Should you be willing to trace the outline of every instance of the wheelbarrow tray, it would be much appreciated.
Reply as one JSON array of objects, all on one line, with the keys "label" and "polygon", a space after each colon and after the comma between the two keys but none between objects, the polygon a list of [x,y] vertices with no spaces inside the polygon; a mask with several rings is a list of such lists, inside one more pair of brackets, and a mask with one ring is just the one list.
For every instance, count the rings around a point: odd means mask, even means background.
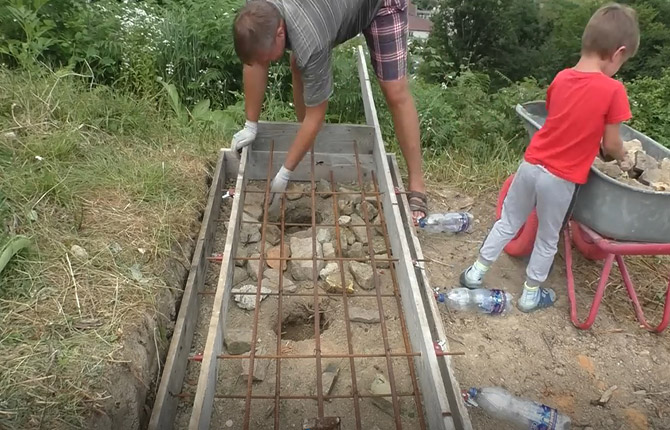
[{"label": "wheelbarrow tray", "polygon": [[[577,221],[583,224],[605,237],[622,241],[665,243],[670,242],[670,193],[636,188],[607,176],[592,166],[586,184],[580,187],[572,216]],[[516,105],[516,111],[523,121],[530,138],[543,125],[547,115],[544,101],[533,101]],[[670,156],[670,150],[642,133],[626,125],[622,125],[621,130],[622,139],[627,140],[638,139],[647,154],[659,160]]]}]

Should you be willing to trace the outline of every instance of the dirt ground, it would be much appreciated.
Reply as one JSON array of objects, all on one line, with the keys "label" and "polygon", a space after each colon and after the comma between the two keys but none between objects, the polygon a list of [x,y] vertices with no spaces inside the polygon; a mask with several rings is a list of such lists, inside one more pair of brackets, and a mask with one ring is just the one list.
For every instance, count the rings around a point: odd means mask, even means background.
[{"label": "dirt ground", "polygon": [[[583,429],[661,430],[670,428],[670,344],[667,331],[661,335],[650,334],[638,326],[624,290],[620,289],[620,277],[614,273],[594,326],[586,331],[576,329],[570,322],[562,244],[561,240],[553,270],[546,284],[557,292],[558,301],[554,308],[526,315],[515,309],[511,314],[500,317],[449,312],[442,308],[445,328],[454,338],[449,341],[453,351],[464,351],[467,355],[454,357],[456,375],[462,389],[472,386],[501,386],[515,394],[556,407],[572,418],[572,428]],[[460,272],[476,258],[479,247],[494,220],[496,195],[476,201],[452,189],[438,189],[431,193],[431,210],[435,212],[468,208],[479,221],[471,234],[449,237],[419,233],[424,256],[438,262],[427,264],[432,287],[450,288],[457,285]],[[485,277],[486,287],[504,289],[519,297],[525,274],[525,262],[503,255]],[[575,251],[576,294],[580,317],[584,318],[591,301],[601,263],[588,262]],[[469,408],[474,429],[512,429],[491,419],[479,410]],[[608,388],[617,387],[609,401],[603,406],[593,405]],[[646,306],[647,318],[658,322],[660,312],[652,306]],[[657,290],[664,291],[663,279],[659,278]]]},{"label": "dirt ground", "polygon": [[[310,280],[294,281],[289,268],[282,275],[295,283],[296,289],[283,293],[281,321],[299,318],[296,324],[282,324],[281,354],[313,355],[316,348],[314,337],[314,289],[318,287],[320,296],[326,294],[327,288],[322,278],[315,284]],[[343,297],[338,296],[320,297],[319,306],[322,323],[320,341],[321,354],[344,354],[348,352],[347,329]],[[251,429],[273,428],[275,395],[277,379],[277,360],[257,360],[264,371],[263,379],[252,383],[253,395],[271,396],[267,399],[252,400],[250,416]],[[313,358],[287,359],[281,359],[279,388],[282,395],[311,396],[316,394],[317,361]],[[407,357],[393,357],[391,361],[397,393],[406,394],[398,397],[403,428],[418,428],[418,410],[414,397],[408,395],[413,389]],[[278,297],[271,295],[261,301],[257,330],[257,354],[277,354]],[[380,322],[349,321],[353,353],[384,355],[382,328]],[[208,271],[191,353],[201,353],[204,348],[220,266],[210,263]],[[242,375],[242,363],[249,360],[226,359],[220,361],[216,389],[216,395],[246,395],[248,377]],[[368,398],[359,399],[361,422],[365,429],[385,429],[394,427],[392,404],[387,400]],[[389,380],[389,369],[386,357],[355,357],[353,364],[358,393],[370,394],[373,381],[380,375]],[[241,428],[244,418],[245,398],[215,398],[211,427],[216,428]],[[281,399],[280,404],[280,428],[301,428],[303,418],[317,417],[317,401],[309,399]],[[381,302],[391,353],[406,353],[396,297],[381,297]],[[322,373],[330,366],[337,368],[337,376],[330,392],[331,396],[348,396],[352,391],[352,367],[349,358],[326,358],[322,358]],[[336,398],[324,401],[325,416],[341,416],[343,428],[355,428],[354,403],[352,399]],[[368,294],[364,297],[348,297],[347,303],[350,314],[353,308],[365,310],[367,316],[380,314],[375,290],[362,289],[349,273],[345,278],[352,278],[355,293]],[[242,309],[231,299],[226,324],[227,329],[252,329],[254,322],[254,311]],[[200,362],[189,361],[183,393],[195,394],[200,368]],[[180,403],[175,425],[177,429],[188,428],[193,397],[184,397]],[[332,198],[323,199],[317,195],[318,220],[323,224],[334,222]],[[381,294],[394,294],[391,270],[382,267],[376,272]],[[297,200],[287,201],[287,213],[294,218],[305,218],[299,207],[310,207],[311,197],[304,196]],[[248,193],[245,199],[245,213],[258,217],[263,195]],[[238,257],[249,256],[260,251],[260,241],[238,245]],[[217,230],[215,252],[222,252],[225,244],[226,222],[220,222]],[[305,228],[287,227],[284,240],[307,233]],[[259,284],[255,279],[242,278],[234,284],[234,288]],[[259,272],[250,262],[240,263],[242,273]],[[228,219],[232,202],[228,201],[220,218]],[[374,237],[382,237],[372,227],[369,233]],[[337,252],[334,230],[330,229],[333,243]],[[251,182],[246,189],[262,189]],[[349,196],[339,196],[343,200],[350,200]],[[273,246],[266,241],[265,250]],[[312,222],[307,219],[292,222]],[[278,286],[272,285],[273,292]]]},{"label": "dirt ground", "polygon": [[[554,406],[571,417],[574,429],[670,430],[670,372],[667,333],[660,336],[650,334],[638,327],[615,274],[593,329],[586,331],[575,329],[569,320],[564,261],[560,250],[548,282],[558,293],[558,303],[554,308],[526,315],[515,309],[508,315],[500,317],[443,311],[443,319],[452,351],[463,351],[467,355],[453,357],[456,376],[462,388],[490,386],[502,386],[517,395]],[[431,285],[448,289],[457,285],[460,272],[475,258],[480,244],[493,222],[495,195],[476,201],[452,189],[431,187],[431,208],[434,212],[469,209],[477,219],[474,232],[461,236],[419,234],[425,257],[436,262],[427,263]],[[280,376],[281,394],[314,395],[316,371],[313,359],[282,360]],[[321,336],[322,354],[346,352],[346,333],[342,298],[332,297],[320,301],[328,324]],[[519,297],[524,276],[525,262],[503,255],[484,280],[488,287],[504,289]],[[262,301],[258,329],[260,353],[276,353],[277,296],[269,296]],[[283,328],[281,353],[308,354],[314,353],[313,324],[308,323],[303,327]],[[244,399],[218,399],[214,402],[213,428],[240,428],[243,420]],[[577,298],[583,316],[592,296],[598,268],[575,253],[575,275],[578,283]],[[380,341],[380,324],[350,322],[355,353],[377,353],[383,351]],[[241,376],[242,360],[225,360],[220,368],[217,394],[245,394],[247,379]],[[316,401],[295,399],[280,401],[281,428],[299,428],[303,417],[316,416]],[[376,374],[388,375],[385,358],[359,358],[353,363],[360,392],[367,392]],[[393,429],[392,417],[365,397],[360,404],[364,428]],[[393,298],[383,298],[383,305],[392,351],[404,351],[398,315]],[[203,351],[214,296],[203,293],[192,353]],[[273,428],[274,399],[252,401],[251,418],[252,428]],[[340,370],[331,395],[349,394],[351,387],[351,371],[348,359],[323,359],[323,369],[333,362]],[[353,402],[348,399],[333,399],[325,402],[325,413],[343,417],[343,428],[353,428]],[[264,379],[253,383],[253,394],[275,395],[276,360],[268,360]],[[479,410],[468,408],[475,430],[509,430],[513,427],[496,422]],[[227,327],[252,327],[254,312],[241,309],[231,301]],[[412,392],[406,358],[393,358],[393,365],[399,392]],[[413,397],[401,397],[403,428],[418,428]],[[194,393],[200,368],[199,362],[190,361],[183,392]],[[180,403],[175,429],[187,428],[192,398],[186,397]],[[287,293],[283,300],[284,309],[312,307],[312,297],[291,297]],[[220,267],[210,263],[205,291],[214,292]],[[375,298],[348,299],[349,306],[377,309]],[[217,251],[223,250],[227,223],[221,222],[217,234]],[[612,385],[617,387],[609,401],[603,406],[593,405]],[[312,281],[296,282],[296,294],[313,292]],[[389,270],[381,270],[379,279],[382,286],[391,285]],[[647,305],[648,317],[656,322],[659,313]],[[226,204],[221,219],[229,218],[230,204]],[[322,222],[332,222],[324,205]],[[256,284],[250,278],[235,285]]]}]

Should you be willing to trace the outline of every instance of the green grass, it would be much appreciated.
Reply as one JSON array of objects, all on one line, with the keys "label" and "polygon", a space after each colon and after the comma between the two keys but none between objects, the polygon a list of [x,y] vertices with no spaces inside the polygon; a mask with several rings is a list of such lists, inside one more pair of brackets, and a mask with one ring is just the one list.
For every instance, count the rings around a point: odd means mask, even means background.
[{"label": "green grass", "polygon": [[[0,277],[0,428],[25,428],[39,424],[44,428],[81,428],[88,413],[100,407],[107,394],[105,372],[109,365],[123,359],[124,328],[141,320],[145,313],[156,319],[155,301],[160,292],[168,287],[160,276],[176,241],[186,239],[205,202],[208,165],[231,130],[176,126],[156,110],[155,102],[124,95],[104,87],[90,87],[90,82],[80,77],[50,75],[37,78],[14,72],[0,71],[0,214],[3,245],[8,236],[25,235],[33,244],[13,257]],[[86,249],[88,258],[77,258],[71,250],[74,244]],[[130,270],[139,267],[142,277]]]}]

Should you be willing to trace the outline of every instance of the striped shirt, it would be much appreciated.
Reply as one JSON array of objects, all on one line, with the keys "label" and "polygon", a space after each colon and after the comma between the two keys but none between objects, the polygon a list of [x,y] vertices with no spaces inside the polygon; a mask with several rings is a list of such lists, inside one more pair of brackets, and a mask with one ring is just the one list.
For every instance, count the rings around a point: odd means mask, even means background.
[{"label": "striped shirt", "polygon": [[294,54],[298,67],[302,73],[304,100],[306,106],[316,106],[327,100],[333,93],[333,81],[331,61],[332,50],[335,46],[355,37],[371,24],[383,0],[267,0],[278,8],[285,22],[287,38],[286,45]]}]

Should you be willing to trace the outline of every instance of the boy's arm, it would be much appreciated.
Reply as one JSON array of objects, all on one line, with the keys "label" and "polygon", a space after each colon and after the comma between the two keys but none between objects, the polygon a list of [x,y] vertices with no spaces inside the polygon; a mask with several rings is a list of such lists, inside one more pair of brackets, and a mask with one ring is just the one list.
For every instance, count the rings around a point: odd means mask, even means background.
[{"label": "boy's arm", "polygon": [[610,155],[618,161],[624,161],[626,154],[620,134],[620,122],[615,124],[606,124],[603,137],[603,147],[606,153]]},{"label": "boy's arm", "polygon": [[[617,82],[617,87],[614,92],[610,106],[606,116],[606,121],[602,142],[602,146],[605,152],[620,162],[626,162],[623,164],[629,164],[630,160],[627,160],[627,154],[624,148],[620,133],[620,126],[622,122],[631,118],[631,113],[628,99],[625,88],[621,83]],[[627,166],[622,165],[622,168]]]}]

